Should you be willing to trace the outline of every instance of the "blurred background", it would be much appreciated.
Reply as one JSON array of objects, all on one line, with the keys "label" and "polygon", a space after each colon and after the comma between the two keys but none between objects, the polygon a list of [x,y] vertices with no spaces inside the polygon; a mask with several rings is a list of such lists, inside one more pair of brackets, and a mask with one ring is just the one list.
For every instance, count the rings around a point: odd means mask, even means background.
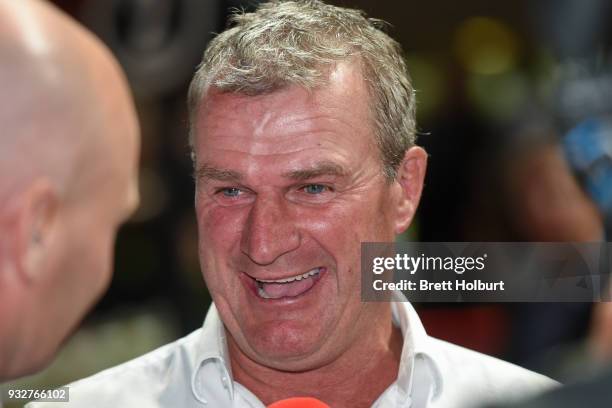
[{"label": "blurred background", "polygon": [[[425,192],[416,221],[405,238],[429,241],[609,241],[612,215],[612,82],[612,2],[605,0],[553,0],[498,2],[481,0],[375,1],[333,1],[331,3],[363,9],[371,16],[390,22],[389,33],[402,43],[417,93],[420,142],[430,153]],[[199,328],[210,301],[199,270],[191,162],[187,142],[186,90],[211,34],[223,30],[230,8],[253,8],[256,2],[235,0],[54,0],[56,4],[95,32],[112,50],[126,70],[134,93],[143,130],[141,166],[141,206],[131,221],[122,229],[117,243],[115,275],[110,290],[48,369],[11,385],[30,388],[58,386],[135,357]],[[606,363],[612,356],[612,304],[565,304],[417,305],[429,334],[505,359],[567,382]]]}]

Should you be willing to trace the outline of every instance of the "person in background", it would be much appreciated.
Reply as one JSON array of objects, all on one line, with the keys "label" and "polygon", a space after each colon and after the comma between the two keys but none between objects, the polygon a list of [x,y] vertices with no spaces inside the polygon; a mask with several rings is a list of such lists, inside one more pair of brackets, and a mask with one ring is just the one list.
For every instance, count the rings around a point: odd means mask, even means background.
[{"label": "person in background", "polygon": [[[593,115],[580,122],[564,135],[554,147],[555,159],[559,166],[553,174],[561,174],[570,180],[573,187],[567,190],[568,183],[556,183],[553,189],[564,193],[554,205],[558,208],[565,208],[562,213],[551,205],[543,207],[553,215],[539,218],[551,229],[554,221],[563,227],[556,227],[570,232],[574,235],[562,235],[566,240],[575,237],[596,242],[602,240],[602,260],[600,265],[607,265],[607,275],[602,276],[602,283],[608,285],[606,301],[592,303],[587,310],[592,316],[573,316],[567,313],[560,313],[560,305],[551,305],[540,314],[530,313],[530,318],[540,320],[530,325],[542,324],[555,318],[590,325],[584,344],[585,355],[578,359],[575,353],[553,354],[551,359],[565,361],[566,376],[572,379],[566,387],[546,393],[522,403],[501,405],[496,408],[553,408],[612,407],[612,393],[609,388],[612,383],[612,302],[610,302],[611,284],[609,277],[612,256],[610,238],[612,222],[612,140],[610,136],[612,129],[612,121],[608,115]],[[551,328],[564,329],[569,326],[558,321]],[[568,303],[563,312],[571,310]],[[538,178],[547,173],[539,172]]]},{"label": "person in background", "polygon": [[91,34],[50,4],[36,0],[0,0],[0,339],[0,382],[33,373],[47,364],[70,332],[110,283],[115,236],[119,226],[135,209],[139,200],[137,179],[140,142],[139,127],[133,103],[124,75],[109,51]]}]

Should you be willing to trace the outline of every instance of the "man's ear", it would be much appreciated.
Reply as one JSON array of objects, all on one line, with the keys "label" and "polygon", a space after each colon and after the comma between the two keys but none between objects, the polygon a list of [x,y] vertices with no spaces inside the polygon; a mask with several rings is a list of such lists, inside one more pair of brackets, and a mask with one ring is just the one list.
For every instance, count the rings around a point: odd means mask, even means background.
[{"label": "man's ear", "polygon": [[19,207],[16,213],[17,218],[15,257],[18,274],[28,282],[34,281],[43,273],[48,262],[57,221],[57,217],[59,202],[59,196],[57,191],[47,179],[39,179],[34,182],[23,191],[19,201]]},{"label": "man's ear", "polygon": [[427,160],[427,154],[422,147],[414,146],[406,151],[404,158],[397,171],[396,182],[401,186],[401,195],[398,204],[395,223],[395,234],[400,234],[406,230],[411,223],[419,203],[423,187],[426,170]]}]

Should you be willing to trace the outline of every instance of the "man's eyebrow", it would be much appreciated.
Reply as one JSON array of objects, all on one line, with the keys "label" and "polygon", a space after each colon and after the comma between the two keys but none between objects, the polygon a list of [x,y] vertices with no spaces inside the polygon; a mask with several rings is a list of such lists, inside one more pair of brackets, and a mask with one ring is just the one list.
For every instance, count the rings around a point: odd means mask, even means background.
[{"label": "man's eyebrow", "polygon": [[206,164],[204,164],[195,171],[194,177],[196,181],[205,180],[211,180],[231,182],[237,182],[242,179],[242,175],[238,172],[232,170],[226,169],[220,169],[213,166]]},{"label": "man's eyebrow", "polygon": [[320,162],[309,168],[295,170],[283,173],[283,177],[298,181],[303,181],[322,176],[343,176],[347,174],[345,169],[341,165],[332,162],[324,161],[325,162]]}]

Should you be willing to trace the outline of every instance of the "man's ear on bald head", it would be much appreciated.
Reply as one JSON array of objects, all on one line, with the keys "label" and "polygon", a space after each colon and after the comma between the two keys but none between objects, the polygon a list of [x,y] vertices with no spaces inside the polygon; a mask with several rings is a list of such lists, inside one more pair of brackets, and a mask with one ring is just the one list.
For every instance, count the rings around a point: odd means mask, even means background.
[{"label": "man's ear on bald head", "polygon": [[19,193],[14,209],[13,235],[14,239],[13,253],[9,256],[14,260],[15,270],[24,283],[28,284],[36,281],[46,269],[52,249],[53,240],[57,239],[58,221],[58,213],[60,205],[60,196],[57,189],[48,178],[42,177],[30,183]]}]

